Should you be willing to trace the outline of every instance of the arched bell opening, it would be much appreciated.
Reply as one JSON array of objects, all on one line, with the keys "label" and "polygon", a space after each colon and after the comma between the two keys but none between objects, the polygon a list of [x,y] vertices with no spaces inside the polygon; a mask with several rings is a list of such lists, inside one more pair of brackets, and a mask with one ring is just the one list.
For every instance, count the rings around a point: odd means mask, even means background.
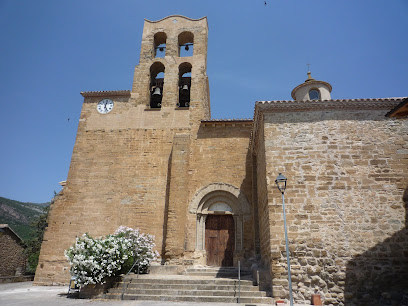
[{"label": "arched bell opening", "polygon": [[166,43],[167,37],[166,33],[162,32],[159,32],[154,35],[154,58],[163,58],[165,57],[166,49]]},{"label": "arched bell opening", "polygon": [[192,66],[190,63],[186,62],[179,65],[179,100],[177,104],[178,107],[189,107],[190,105],[191,80],[191,74]]},{"label": "arched bell opening", "polygon": [[161,108],[162,102],[164,79],[165,66],[160,62],[154,62],[150,68],[150,108]]},{"label": "arched bell opening", "polygon": [[180,33],[178,37],[179,55],[179,57],[186,57],[193,56],[194,46],[194,34],[188,31],[183,31],[185,32]]}]

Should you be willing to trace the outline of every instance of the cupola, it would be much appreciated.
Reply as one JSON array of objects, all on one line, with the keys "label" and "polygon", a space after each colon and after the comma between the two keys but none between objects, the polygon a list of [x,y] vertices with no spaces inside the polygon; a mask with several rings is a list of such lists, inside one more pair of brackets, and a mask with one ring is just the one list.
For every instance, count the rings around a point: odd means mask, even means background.
[{"label": "cupola", "polygon": [[330,100],[331,96],[332,86],[326,82],[313,79],[310,71],[307,73],[308,77],[305,82],[297,86],[292,90],[291,95],[294,100],[306,101],[309,100]]}]

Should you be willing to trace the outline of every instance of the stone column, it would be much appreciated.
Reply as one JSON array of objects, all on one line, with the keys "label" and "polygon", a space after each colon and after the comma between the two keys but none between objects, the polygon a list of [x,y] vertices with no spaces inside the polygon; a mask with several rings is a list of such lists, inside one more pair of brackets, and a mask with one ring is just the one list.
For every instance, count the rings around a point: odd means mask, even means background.
[{"label": "stone column", "polygon": [[208,215],[202,215],[201,221],[201,225],[202,241],[202,246],[201,250],[205,250],[205,225],[206,219]]},{"label": "stone column", "polygon": [[201,213],[197,213],[196,218],[196,241],[195,246],[196,250],[200,250],[202,249],[202,245],[201,244],[202,240],[201,235],[202,237],[201,228],[201,223],[202,215]]}]

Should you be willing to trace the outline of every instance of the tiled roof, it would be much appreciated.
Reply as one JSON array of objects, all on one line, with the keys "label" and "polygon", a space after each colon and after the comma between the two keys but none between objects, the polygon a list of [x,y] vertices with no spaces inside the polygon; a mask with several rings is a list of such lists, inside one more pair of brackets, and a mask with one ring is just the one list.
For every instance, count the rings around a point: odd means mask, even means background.
[{"label": "tiled roof", "polygon": [[364,102],[369,102],[390,101],[396,101],[400,102],[408,97],[392,97],[390,98],[374,98],[354,99],[341,99],[321,100],[308,100],[304,101],[288,100],[283,100],[263,101],[257,101],[256,104],[273,104],[288,103],[292,103],[296,102],[298,103],[302,103],[333,102],[357,102],[355,101]]},{"label": "tiled roof", "polygon": [[264,101],[257,101],[255,104],[255,119],[256,115],[257,109],[264,110],[268,109],[281,112],[294,111],[325,109],[329,110],[330,109],[391,109],[406,98],[395,97],[397,98],[384,98],[362,99],[347,99],[325,100],[308,100],[304,101],[290,100]]},{"label": "tiled roof", "polygon": [[8,230],[11,234],[15,236],[19,242],[22,242],[23,241],[13,229],[7,224],[0,224],[0,230]]},{"label": "tiled roof", "polygon": [[92,97],[111,96],[130,96],[130,90],[117,90],[115,91],[95,91],[81,92],[80,94],[84,97]]}]

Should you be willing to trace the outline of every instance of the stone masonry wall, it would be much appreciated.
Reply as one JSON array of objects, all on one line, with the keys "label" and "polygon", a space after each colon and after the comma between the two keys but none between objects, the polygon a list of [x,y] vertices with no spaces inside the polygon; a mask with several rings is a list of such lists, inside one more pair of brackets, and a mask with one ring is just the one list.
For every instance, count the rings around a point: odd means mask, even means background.
[{"label": "stone masonry wall", "polygon": [[[196,217],[189,214],[186,219],[188,204],[197,190],[214,182],[228,183],[242,189],[247,198],[251,200],[251,161],[248,151],[250,126],[242,128],[225,127],[205,128],[190,142],[189,129],[161,129],[157,128],[141,129],[93,129],[102,123],[94,122],[93,113],[94,103],[85,103],[69,174],[66,186],[52,206],[35,280],[36,284],[65,283],[69,280],[68,264],[63,254],[64,250],[74,243],[75,237],[87,232],[93,236],[99,236],[114,232],[121,225],[133,227],[156,236],[157,250],[166,255],[165,259],[175,263],[182,263],[183,258],[188,258],[195,248],[195,226]],[[248,258],[253,253],[253,227],[252,220],[250,216],[244,220],[244,248]],[[189,146],[194,154],[189,153]]]},{"label": "stone masonry wall", "polygon": [[[251,131],[251,124],[244,126],[238,123],[236,127],[228,122],[226,125],[200,126],[198,133],[192,141],[190,153],[191,154],[189,176],[189,204],[196,192],[202,188],[214,183],[223,183],[230,184],[240,189],[250,203],[253,195],[251,188],[252,182],[251,173],[252,169],[251,158],[248,153],[249,139]],[[253,225],[251,216],[244,217],[244,244],[243,248],[247,256],[253,253],[254,248]],[[186,249],[191,252],[195,250],[196,228],[196,216],[189,213],[187,224]]]},{"label": "stone masonry wall", "polygon": [[[157,251],[161,252],[163,262],[183,263],[184,259],[190,259],[195,250],[196,216],[188,213],[187,208],[195,194],[199,189],[214,183],[230,184],[239,189],[248,200],[252,199],[251,181],[252,165],[248,149],[251,123],[218,125],[214,128],[203,128],[201,120],[210,118],[210,107],[208,81],[206,73],[207,39],[208,26],[206,18],[194,20],[175,14],[158,21],[145,20],[139,62],[135,69],[132,91],[128,93],[99,92],[83,93],[85,99],[81,114],[77,137],[66,185],[51,208],[35,280],[36,284],[66,283],[69,279],[68,265],[63,253],[74,242],[75,237],[86,232],[95,237],[111,233],[120,225],[135,227],[156,236]],[[177,107],[179,87],[180,68],[191,65],[190,107],[186,108]],[[160,71],[165,73],[161,108],[150,109],[150,81]],[[244,230],[243,246],[246,256],[253,255],[253,224],[251,213],[240,217]],[[112,111],[103,116],[96,111],[96,104],[104,98],[110,98],[115,103]],[[183,37],[193,44],[193,56],[181,57],[179,53],[179,37]],[[161,58],[155,56],[155,37],[166,38],[165,56]]]},{"label": "stone masonry wall", "polygon": [[15,276],[17,271],[17,274],[25,274],[25,269],[26,259],[23,253],[24,249],[20,243],[12,236],[6,228],[3,232],[0,232],[0,276]]},{"label": "stone masonry wall", "polygon": [[258,151],[256,157],[257,167],[256,171],[257,179],[257,190],[258,198],[257,196],[258,204],[258,220],[254,220],[254,226],[259,226],[259,231],[260,247],[262,263],[265,266],[269,266],[271,259],[270,229],[270,225],[271,225],[269,216],[270,210],[268,203],[268,183],[266,179],[266,171],[265,148],[264,136],[263,127],[263,122],[260,122],[259,132],[258,137],[259,144]]},{"label": "stone masonry wall", "polygon": [[[279,298],[288,297],[288,287],[281,196],[273,182],[280,171],[289,179],[285,195],[289,242],[290,246],[293,288],[296,301],[310,300],[311,294],[320,293],[326,305],[380,305],[380,298],[401,299],[402,290],[399,297],[393,296],[396,281],[408,278],[408,242],[406,228],[406,208],[403,200],[408,184],[408,120],[385,119],[383,111],[321,111],[289,113],[265,113],[264,118],[265,148],[266,155],[271,244],[271,272],[273,276],[273,296]],[[382,288],[374,286],[375,280],[382,280]]]},{"label": "stone masonry wall", "polygon": [[[83,105],[78,132],[66,185],[57,200],[52,204],[41,252],[35,280],[36,284],[65,283],[69,280],[68,263],[64,256],[64,250],[73,244],[76,236],[80,236],[86,232],[93,236],[100,236],[112,233],[121,225],[129,226],[156,236],[157,249],[161,252],[162,246],[163,228],[167,190],[167,179],[169,158],[172,147],[173,137],[176,132],[188,131],[188,117],[184,122],[185,113],[174,111],[162,119],[170,128],[158,127],[161,117],[157,117],[158,112],[148,112],[143,119],[144,128],[140,128],[136,115],[133,119],[128,113],[134,112],[137,114],[137,109],[131,101],[127,102],[113,97],[115,105],[111,113],[102,116],[96,112],[96,105],[100,98],[87,99]],[[180,115],[179,120],[168,119]],[[162,116],[166,113],[163,109],[160,114]]]},{"label": "stone masonry wall", "polygon": [[165,218],[163,234],[163,246],[164,248],[162,256],[165,261],[166,260],[182,257],[185,250],[186,224],[188,201],[188,190],[189,182],[188,173],[189,161],[190,135],[177,134],[174,138],[173,148],[170,157],[168,176],[168,187],[169,192],[167,208],[165,210]]},{"label": "stone masonry wall", "polygon": [[[208,89],[208,79],[206,75],[207,35],[208,28],[206,18],[194,20],[181,16],[170,16],[158,21],[145,20],[139,62],[135,69],[132,91],[115,96],[109,92],[83,93],[85,100],[82,108],[78,132],[66,185],[51,208],[35,280],[36,284],[66,283],[69,279],[69,268],[63,253],[74,242],[75,237],[86,232],[94,236],[105,235],[112,232],[120,225],[135,227],[156,236],[157,251],[170,256],[183,256],[179,253],[186,248],[186,237],[191,235],[178,225],[184,216],[180,214],[187,209],[189,189],[188,181],[190,173],[196,171],[189,168],[189,150],[191,134],[196,135],[201,119],[210,117]],[[151,67],[164,66],[164,80],[162,108],[150,109],[150,95]],[[191,73],[190,108],[178,108],[179,81],[180,67],[188,64],[192,66]],[[180,57],[178,53],[179,43],[179,35],[186,32],[193,37],[193,56]],[[164,58],[154,58],[154,36],[158,33],[166,38],[166,53]],[[110,113],[101,116],[96,110],[97,103],[105,97],[114,100],[114,107]],[[174,135],[178,135],[178,140],[173,143]],[[183,189],[180,184],[186,185]]]}]

